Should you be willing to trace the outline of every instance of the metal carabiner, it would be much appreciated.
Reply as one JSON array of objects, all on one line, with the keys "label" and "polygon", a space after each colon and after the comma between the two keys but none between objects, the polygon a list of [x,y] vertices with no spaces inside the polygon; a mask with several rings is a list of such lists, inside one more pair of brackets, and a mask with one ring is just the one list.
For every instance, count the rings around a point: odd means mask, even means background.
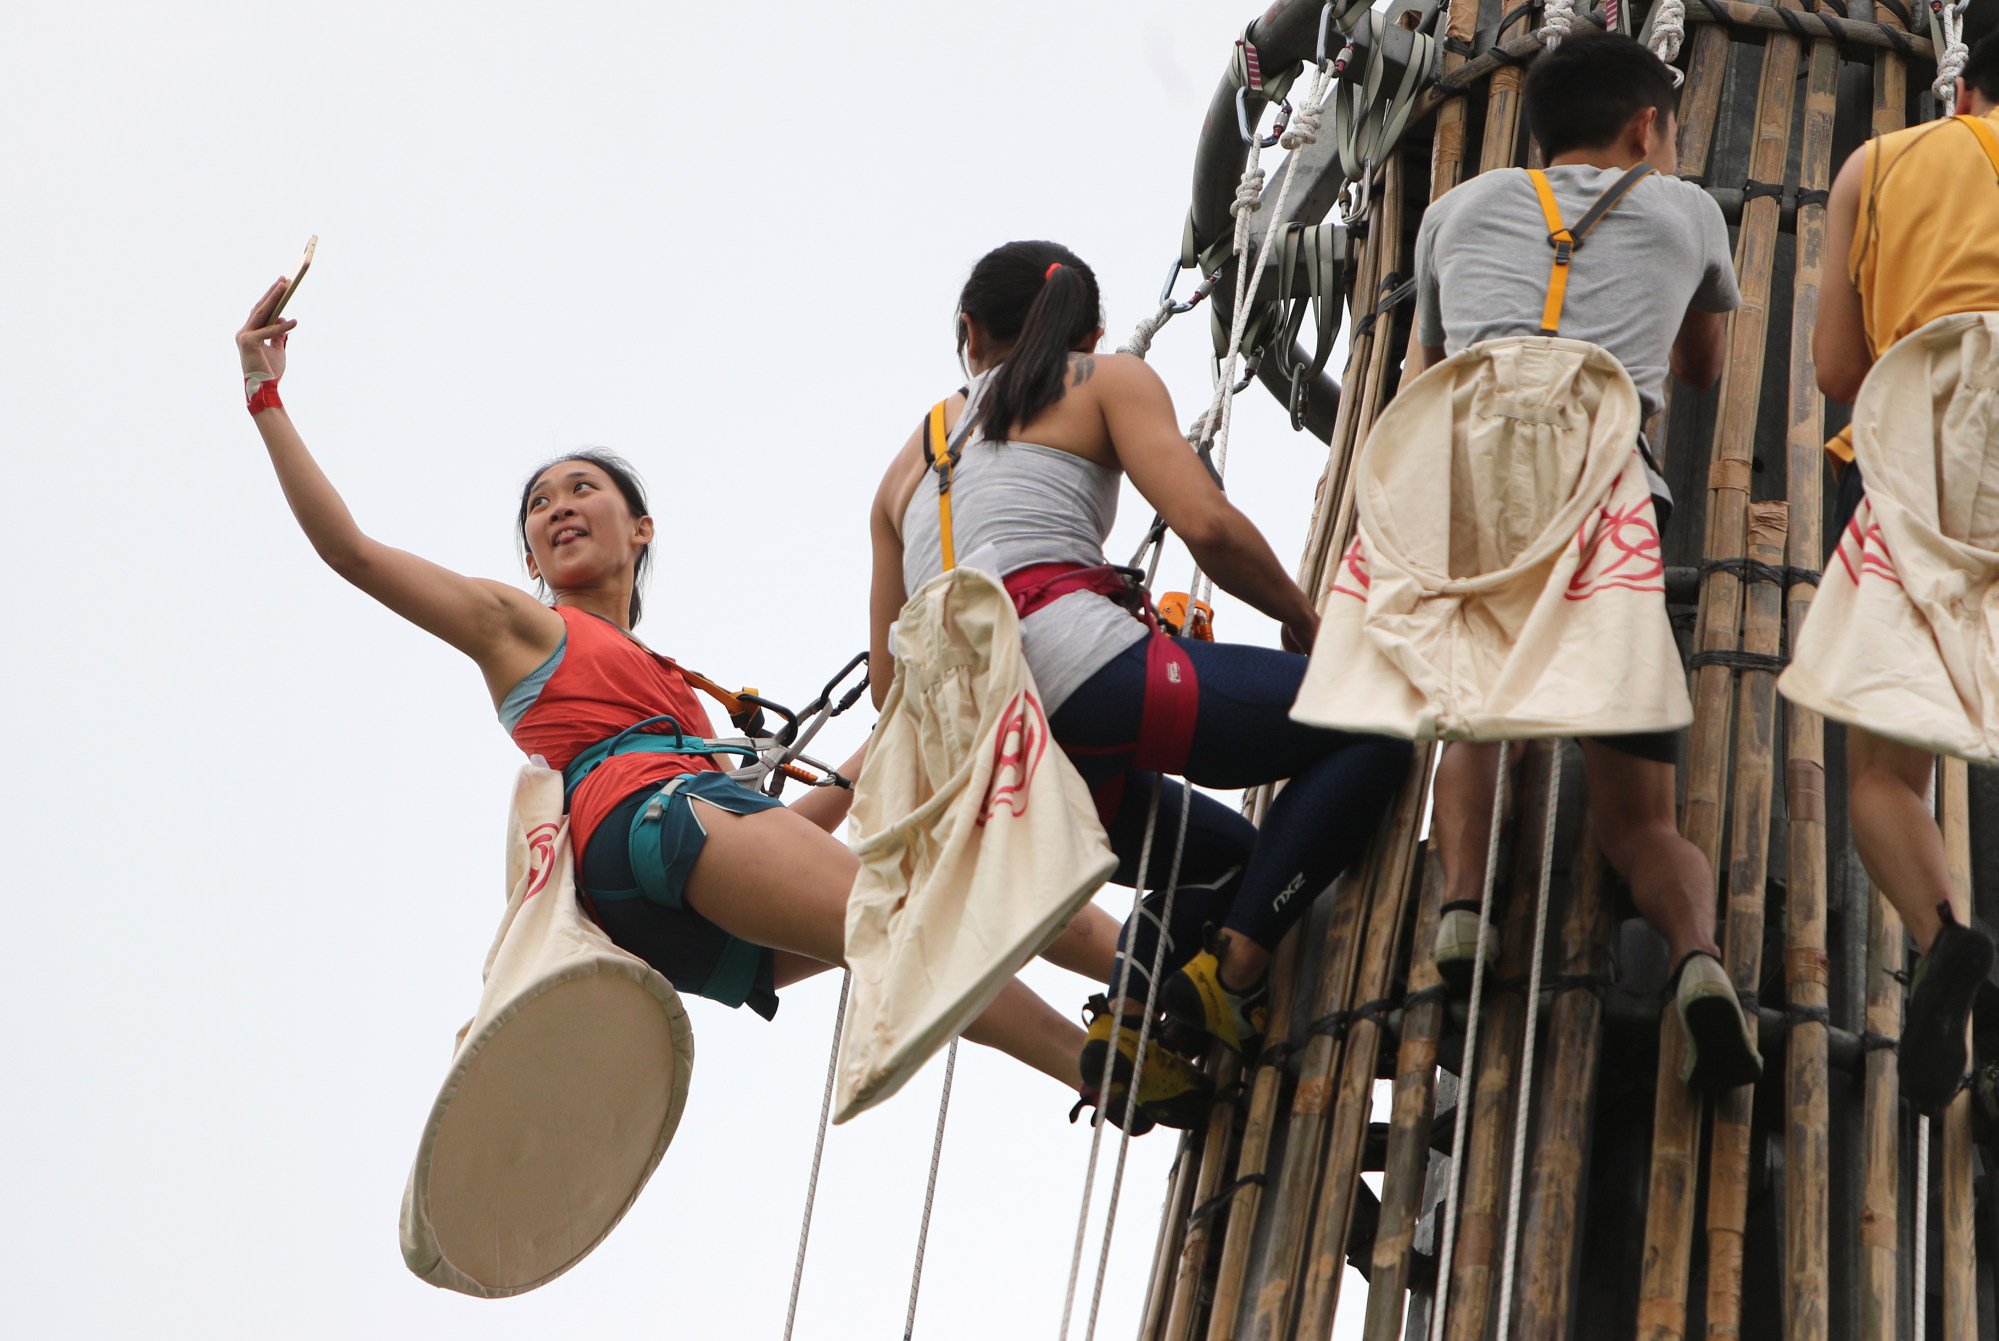
[{"label": "metal carabiner", "polygon": [[1264,148],[1274,147],[1287,129],[1293,106],[1287,98],[1279,101],[1279,114],[1272,131],[1267,135],[1259,136],[1250,119],[1247,107],[1247,97],[1251,90],[1246,86],[1238,89],[1236,99],[1236,106],[1240,134],[1244,144]]},{"label": "metal carabiner", "polygon": [[1309,404],[1311,385],[1309,364],[1301,361],[1291,368],[1288,404],[1293,431],[1303,431],[1306,426],[1306,411]]},{"label": "metal carabiner", "polygon": [[1234,384],[1231,389],[1231,395],[1238,395],[1248,388],[1256,379],[1260,365],[1260,356],[1246,356],[1243,363],[1244,371],[1241,379]]},{"label": "metal carabiner", "polygon": [[[1327,68],[1329,39],[1336,8],[1335,0],[1327,0],[1323,7],[1318,26],[1315,61],[1317,68],[1323,71]],[[1352,45],[1349,39],[1348,48]]]},{"label": "metal carabiner", "polygon": [[[1336,201],[1339,222],[1344,228],[1353,229],[1364,220],[1371,202],[1371,172],[1364,169],[1360,177],[1341,188]],[[1350,210],[1347,204],[1352,190],[1358,185],[1358,202]]]},{"label": "metal carabiner", "polygon": [[1169,273],[1168,279],[1160,291],[1159,304],[1167,308],[1172,315],[1184,314],[1197,306],[1208,296],[1220,274],[1219,270],[1203,278],[1185,301],[1173,301],[1172,294],[1181,270],[1196,267],[1186,266],[1176,261]]}]

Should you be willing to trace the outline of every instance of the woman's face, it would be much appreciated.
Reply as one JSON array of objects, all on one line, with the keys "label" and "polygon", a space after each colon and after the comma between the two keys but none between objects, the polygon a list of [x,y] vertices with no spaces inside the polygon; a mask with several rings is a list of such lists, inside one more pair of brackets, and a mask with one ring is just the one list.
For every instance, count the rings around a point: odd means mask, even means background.
[{"label": "woman's face", "polygon": [[587,460],[566,460],[548,467],[530,488],[524,525],[530,574],[558,592],[596,584],[634,567],[638,555],[653,535],[650,517],[634,517],[623,495],[605,471]]}]

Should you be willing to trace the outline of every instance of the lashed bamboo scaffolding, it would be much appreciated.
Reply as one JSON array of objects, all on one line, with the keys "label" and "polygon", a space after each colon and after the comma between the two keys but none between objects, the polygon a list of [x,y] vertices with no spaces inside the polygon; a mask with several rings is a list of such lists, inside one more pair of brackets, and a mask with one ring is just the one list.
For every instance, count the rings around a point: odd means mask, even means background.
[{"label": "lashed bamboo scaffolding", "polygon": [[[1748,591],[1741,635],[1744,653],[1765,660],[1764,667],[1746,666],[1738,689],[1730,853],[1725,885],[1727,917],[1723,940],[1728,971],[1738,993],[1754,1001],[1760,986],[1776,730],[1776,665],[1783,635],[1782,585],[1775,581],[1756,581]],[[1713,1341],[1739,1337],[1743,1286],[1743,1243],[1748,1207],[1753,1086],[1742,1086],[1716,1098],[1711,1135],[1708,1181],[1707,1335]],[[1781,572],[1789,517],[1786,503],[1761,503],[1751,507],[1748,557],[1751,563]]]},{"label": "lashed bamboo scaffolding", "polygon": [[[1788,706],[1785,769],[1788,833],[1784,979],[1790,1026],[1786,1035],[1785,1213],[1784,1326],[1792,1341],[1826,1341],[1830,1326],[1828,1257],[1829,1083],[1827,1058],[1830,970],[1826,948],[1827,840],[1823,721],[1812,712]],[[1786,626],[1793,641],[1802,627],[1815,587],[1796,575],[1817,571],[1824,551],[1821,532],[1824,428],[1823,399],[1805,371],[1811,367],[1811,341],[1825,261],[1825,206],[1808,202],[1830,186],[1839,61],[1832,44],[1818,41],[1810,50],[1802,127],[1792,320],[1790,398],[1786,447],[1786,492],[1790,502]]]},{"label": "lashed bamboo scaffolding", "polygon": [[[1718,1107],[1712,1153],[1702,1151],[1699,1108],[1678,1084],[1677,1021],[1661,1021],[1654,1154],[1638,1300],[1640,1337],[1683,1337],[1695,1268],[1707,1273],[1696,1307],[1710,1336],[1907,1340],[1906,1232],[1892,1039],[1900,1028],[1900,927],[1877,917],[1860,971],[1861,937],[1847,931],[1829,951],[1829,835],[1824,725],[1805,712],[1775,712],[1768,689],[1785,630],[1794,638],[1809,607],[1823,546],[1822,411],[1807,358],[1824,252],[1823,195],[1832,171],[1842,55],[1874,60],[1881,129],[1899,125],[1909,92],[1903,62],[1928,57],[1928,44],[1891,38],[1894,10],[1839,12],[1716,1],[1695,10],[1682,115],[1682,174],[1706,180],[1740,220],[1736,258],[1747,305],[1734,321],[1720,403],[1683,396],[1675,440],[1681,457],[1694,436],[1713,444],[1705,497],[1682,501],[1694,530],[1705,530],[1694,646],[1697,720],[1688,759],[1685,831],[1713,862],[1728,851],[1728,968],[1744,994],[1757,992],[1764,888],[1783,889],[1783,1009],[1761,1011],[1766,1062],[1784,1072],[1781,1128],[1783,1159],[1764,1161],[1747,1089]],[[1170,1326],[1155,1341],[1182,1341],[1208,1281],[1195,1262],[1213,1265],[1207,1338],[1325,1336],[1332,1331],[1379,1039],[1363,1045],[1350,1012],[1407,964],[1380,1211],[1368,1253],[1367,1341],[1424,1330],[1424,1218],[1440,1177],[1430,1129],[1462,1011],[1433,994],[1434,869],[1420,897],[1383,865],[1391,848],[1407,863],[1415,833],[1403,825],[1333,909],[1321,942],[1301,952],[1313,976],[1298,986],[1329,1031],[1299,1039],[1297,1096],[1285,1106],[1278,1066],[1252,1074],[1228,1178],[1212,1174],[1205,1155],[1194,1188],[1234,1189],[1226,1209],[1177,1240]],[[1592,1142],[1607,1120],[1592,1104],[1600,1072],[1628,1087],[1636,1048],[1598,1049],[1603,1029],[1629,1029],[1633,999],[1598,1002],[1608,921],[1601,863],[1584,843],[1568,893],[1557,897],[1547,1048],[1534,1098],[1520,1291],[1496,1302],[1461,1274],[1453,1279],[1451,1336],[1484,1341],[1505,1306],[1519,1335],[1562,1341],[1631,1333],[1594,1312],[1576,1319],[1578,1243],[1632,1231],[1638,1203],[1590,1201]],[[1453,4],[1429,150],[1430,199],[1463,177],[1466,134],[1476,134],[1487,167],[1520,161],[1502,73],[1534,52],[1525,24],[1507,27],[1486,55],[1468,48],[1472,6]],[[1315,593],[1352,532],[1354,456],[1392,387],[1405,347],[1388,317],[1355,326],[1345,388],[1301,572]],[[1972,1262],[1968,1113],[1961,1105],[1939,1125],[1937,1168],[1944,1334],[1976,1336]],[[1454,1062],[1468,1077],[1456,1118],[1470,1122],[1465,1238],[1454,1271],[1476,1267],[1479,1205],[1492,1213],[1487,1281],[1496,1274],[1507,1108],[1481,1119],[1482,1052]],[[1394,162],[1354,248],[1353,311],[1365,319],[1401,262],[1404,230],[1383,218]],[[1850,1199],[1859,1245],[1833,1234],[1826,1184],[1845,1182],[1829,1141],[1844,1131],[1860,1135],[1866,1191]],[[1745,1239],[1749,1188],[1774,1175],[1783,1200],[1782,1267],[1753,1255],[1773,1240],[1764,1220]],[[1751,110],[1731,84],[1743,72],[1757,83],[1747,171],[1721,108]],[[1769,871],[1776,731],[1785,747],[1782,868]],[[1789,500],[1789,535],[1773,534],[1752,493]],[[1757,424],[1789,413],[1785,451],[1757,451]],[[1846,983],[1866,984],[1868,1040],[1854,1035]],[[1850,1285],[1873,1309],[1852,1325],[1837,1292]],[[1395,212],[1416,212],[1424,197],[1413,172]],[[1780,236],[1795,229],[1796,256],[1779,279]],[[1736,172],[1785,192],[1742,192]],[[1691,1232],[1700,1199],[1708,1199],[1705,1239]],[[1781,1299],[1782,1333],[1761,1330]],[[1516,871],[1512,906],[1532,900]],[[1518,1039],[1497,1065],[1518,1071]],[[1867,1073],[1849,1095],[1841,1068]]]}]

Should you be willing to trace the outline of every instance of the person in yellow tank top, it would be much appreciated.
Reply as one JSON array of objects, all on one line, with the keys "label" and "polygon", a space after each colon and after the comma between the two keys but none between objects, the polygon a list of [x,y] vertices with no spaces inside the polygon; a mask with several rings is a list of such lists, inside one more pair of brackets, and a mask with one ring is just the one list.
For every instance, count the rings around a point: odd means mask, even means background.
[{"label": "person in yellow tank top", "polygon": [[[1826,396],[1851,405],[1875,360],[1895,343],[1937,318],[1957,313],[1999,311],[1999,34],[1975,45],[1957,85],[1953,117],[1878,137],[1851,154],[1836,178],[1827,203],[1827,254],[1845,261],[1824,276],[1813,339],[1817,383]],[[1952,889],[1944,846],[1929,803],[1936,758],[1925,750],[1848,727],[1848,807],[1857,850],[1870,877],[1892,903],[1922,957],[1912,983],[1900,1050],[1901,1091],[1919,1111],[1939,1112],[1960,1089],[1967,1067],[1966,1024],[1979,988],[1994,963],[1993,941],[1970,923],[1967,892]],[[1831,540],[1835,547],[1861,501],[1863,487],[1848,431],[1826,444],[1840,482]]]}]

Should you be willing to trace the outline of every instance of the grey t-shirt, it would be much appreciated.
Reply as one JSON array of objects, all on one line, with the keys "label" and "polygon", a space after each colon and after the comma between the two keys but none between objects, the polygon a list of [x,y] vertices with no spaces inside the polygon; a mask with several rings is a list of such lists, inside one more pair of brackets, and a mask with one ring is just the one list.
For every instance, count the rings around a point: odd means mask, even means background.
[{"label": "grey t-shirt", "polygon": [[[1603,346],[1623,364],[1636,386],[1647,419],[1661,407],[1672,346],[1688,309],[1725,313],[1740,305],[1725,221],[1717,204],[1698,185],[1655,173],[1641,180],[1589,234],[1573,258],[1559,334]],[[1421,223],[1415,260],[1419,341],[1454,354],[1479,341],[1538,333],[1553,257],[1544,216],[1526,170],[1494,171],[1471,178],[1432,203]],[[1546,171],[1565,222],[1573,224],[1623,173],[1618,169],[1564,164]]]}]

